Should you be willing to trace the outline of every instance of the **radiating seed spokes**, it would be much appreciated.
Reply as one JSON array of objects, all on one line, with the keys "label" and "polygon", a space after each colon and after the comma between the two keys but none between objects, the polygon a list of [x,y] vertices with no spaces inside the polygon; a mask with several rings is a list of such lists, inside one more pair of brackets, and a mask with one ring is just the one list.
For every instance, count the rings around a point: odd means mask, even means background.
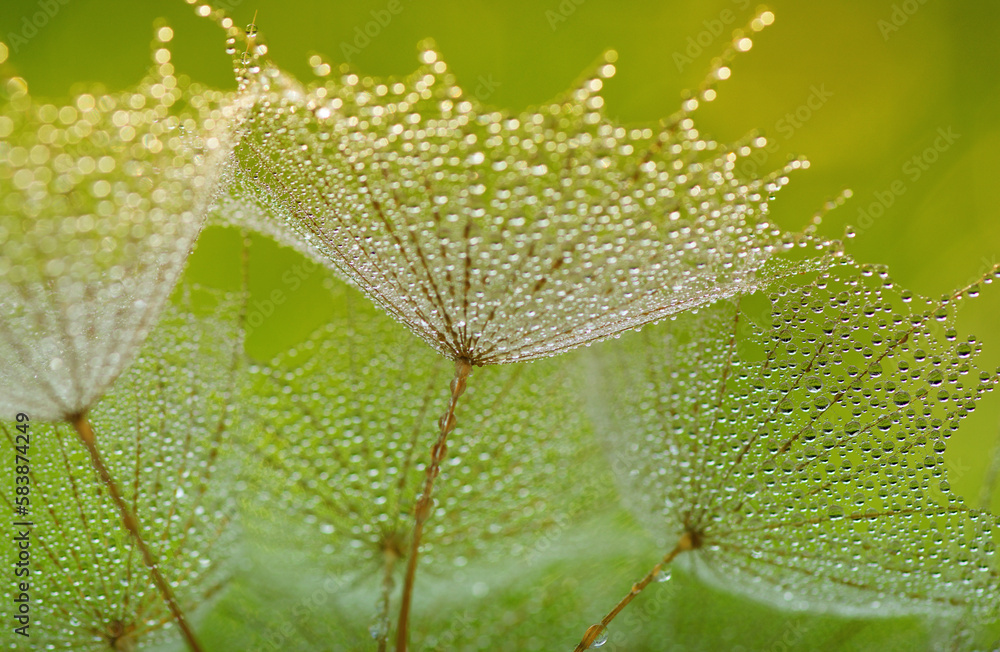
[{"label": "radiating seed spokes", "polygon": [[951,492],[942,455],[948,438],[979,397],[996,386],[997,374],[978,371],[971,363],[979,348],[974,338],[960,339],[951,323],[957,299],[971,294],[966,288],[936,301],[915,301],[911,293],[899,291],[883,270],[843,264],[808,283],[776,287],[770,320],[751,331],[764,347],[748,358],[739,348],[740,305],[721,304],[654,338],[646,333],[633,339],[632,353],[617,345],[619,363],[607,392],[620,419],[600,430],[613,437],[611,448],[638,516],[658,531],[666,528],[700,536],[699,545],[666,556],[710,582],[761,600],[781,603],[787,594],[818,609],[862,613],[876,602],[883,613],[970,609],[979,614],[993,607],[999,587],[992,564],[996,518],[968,507]]}]

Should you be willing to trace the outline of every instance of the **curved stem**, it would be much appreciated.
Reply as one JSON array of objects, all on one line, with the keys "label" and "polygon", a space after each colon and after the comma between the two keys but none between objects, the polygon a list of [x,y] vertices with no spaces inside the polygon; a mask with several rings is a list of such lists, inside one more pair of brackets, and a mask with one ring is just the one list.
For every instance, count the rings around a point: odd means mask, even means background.
[{"label": "curved stem", "polygon": [[440,467],[445,458],[447,450],[446,440],[449,433],[454,429],[456,421],[455,412],[458,400],[465,391],[467,380],[472,370],[471,362],[463,358],[455,362],[455,375],[450,385],[451,395],[447,410],[439,421],[439,434],[432,451],[430,464],[426,467],[426,476],[422,493],[417,501],[415,509],[415,519],[402,594],[400,612],[397,628],[396,652],[405,652],[407,648],[408,630],[408,623],[420,543],[424,524],[431,512],[433,503],[432,496],[434,482],[440,471]]},{"label": "curved stem", "polygon": [[690,533],[685,533],[680,539],[674,549],[668,553],[638,582],[633,585],[631,591],[604,617],[600,623],[592,625],[587,629],[583,638],[573,652],[582,652],[591,647],[594,642],[610,623],[655,577],[663,567],[671,563],[678,555],[695,547],[693,538]]},{"label": "curved stem", "polygon": [[92,463],[101,480],[106,486],[113,501],[119,510],[123,526],[128,530],[140,551],[144,561],[168,608],[181,631],[187,645],[192,652],[201,652],[203,651],[178,604],[169,585],[161,574],[156,560],[143,538],[138,520],[124,500],[118,485],[111,475],[104,462],[96,443],[96,437],[85,413],[69,419],[90,455]]}]

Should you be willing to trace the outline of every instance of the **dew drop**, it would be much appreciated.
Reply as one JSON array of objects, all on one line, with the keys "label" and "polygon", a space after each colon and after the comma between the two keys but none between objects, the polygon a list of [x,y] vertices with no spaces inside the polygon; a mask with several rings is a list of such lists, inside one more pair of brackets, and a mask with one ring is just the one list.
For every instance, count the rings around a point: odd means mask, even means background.
[{"label": "dew drop", "polygon": [[[337,91],[325,86],[309,91],[277,91],[257,104],[254,126],[244,143],[259,145],[241,157],[240,186],[254,196],[281,195],[277,203],[292,202],[301,208],[301,217],[282,216],[265,228],[313,251],[312,256],[334,269],[348,269],[353,281],[371,290],[373,279],[399,278],[398,288],[379,287],[386,308],[426,342],[448,357],[467,357],[482,365],[530,360],[558,353],[742,291],[769,257],[795,241],[764,221],[768,201],[787,181],[786,177],[739,179],[737,155],[724,155],[725,146],[702,137],[687,118],[676,132],[627,128],[604,117],[599,91],[614,72],[614,52],[577,92],[546,110],[514,117],[497,112],[479,112],[469,93],[438,77],[447,69],[436,50],[423,47],[421,73],[408,83],[344,74]],[[337,114],[369,145],[351,153],[342,179],[336,164],[336,120],[315,130],[310,118]],[[344,209],[370,205],[372,211],[386,210],[384,225],[368,225],[364,238],[352,240]],[[638,176],[611,201],[603,200],[613,179],[624,173]],[[714,98],[713,89],[703,89],[681,104],[685,113]],[[435,250],[434,257],[417,267],[405,262],[426,246]],[[316,54],[308,62],[318,75],[332,72]],[[361,246],[368,262],[360,268],[343,260],[358,255]],[[334,201],[318,190],[333,187],[346,189]],[[399,198],[400,205],[387,208],[376,196]],[[719,80],[732,72],[724,65],[714,72]],[[266,158],[283,161],[276,169],[262,164]],[[411,234],[401,244],[391,233]]]}]

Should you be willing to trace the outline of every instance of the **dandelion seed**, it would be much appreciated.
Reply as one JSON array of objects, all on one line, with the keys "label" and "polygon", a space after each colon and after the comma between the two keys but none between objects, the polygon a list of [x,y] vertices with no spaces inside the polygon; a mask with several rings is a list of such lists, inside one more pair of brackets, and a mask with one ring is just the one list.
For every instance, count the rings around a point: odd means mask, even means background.
[{"label": "dandelion seed", "polygon": [[[997,517],[966,506],[948,487],[943,456],[947,439],[997,380],[997,374],[978,371],[971,362],[980,347],[974,338],[959,338],[950,320],[962,291],[935,304],[899,290],[885,272],[844,264],[800,286],[777,286],[761,328],[745,320],[758,314],[727,302],[673,324],[672,330],[654,328],[617,345],[599,377],[612,379],[589,403],[598,406],[599,429],[614,438],[614,453],[630,505],[652,531],[680,542],[640,585],[641,590],[664,564],[679,563],[705,581],[780,606],[790,597],[817,610],[863,614],[877,601],[879,613],[982,613],[995,610],[1000,590],[994,558]],[[604,620],[604,626],[632,598],[634,591]]]},{"label": "dandelion seed", "polygon": [[173,37],[172,29],[159,27],[153,52],[154,70],[135,90],[115,94],[85,93],[64,107],[41,103],[31,97],[23,79],[4,79],[4,101],[0,109],[0,237],[5,255],[0,267],[0,365],[6,372],[0,380],[0,416],[25,411],[42,421],[68,422],[74,426],[136,547],[163,599],[193,652],[200,648],[158,566],[150,543],[143,539],[140,525],[103,455],[87,413],[130,362],[159,316],[201,227],[231,148],[227,122],[236,117],[240,104],[221,94],[191,86],[176,76],[167,44]]},{"label": "dandelion seed", "polygon": [[[108,452],[105,464],[109,473],[121,480],[122,499],[129,505],[176,606],[185,615],[204,608],[222,590],[228,575],[226,560],[236,543],[235,505],[219,476],[234,474],[220,458],[222,441],[237,420],[233,398],[239,379],[239,340],[232,324],[221,324],[170,308],[133,365],[94,408],[88,421]],[[33,542],[32,616],[36,619],[30,635],[34,649],[93,651],[144,649],[168,637],[173,618],[145,564],[141,549],[119,521],[111,487],[99,482],[87,452],[67,424],[33,424],[31,467]],[[13,441],[16,431],[0,424],[0,439]],[[0,491],[3,502],[13,509],[13,494],[6,487]],[[7,582],[4,592],[17,585]]]},{"label": "dandelion seed", "polygon": [[[351,585],[362,585],[379,594],[374,629],[382,645],[390,634],[389,607],[406,569],[413,517],[425,477],[423,433],[446,407],[437,389],[446,381],[449,366],[351,289],[341,285],[333,292],[337,312],[328,325],[268,366],[256,367],[246,402],[259,423],[248,442],[248,484],[261,493],[250,503],[267,506],[278,522],[256,519],[262,538],[273,526],[295,541],[318,541],[331,550],[319,561],[322,567]],[[573,402],[566,367],[550,362],[486,370],[466,398],[470,415],[459,424],[442,470],[450,479],[435,494],[420,560],[429,576],[451,580],[461,568],[474,561],[495,568],[509,565],[511,541],[526,548],[519,564],[530,565],[542,546],[590,511],[611,482]],[[574,468],[574,492],[565,491],[566,479],[560,469]],[[305,523],[296,533],[288,523]],[[293,548],[307,549],[309,545],[292,543]]]},{"label": "dandelion seed", "polygon": [[409,610],[422,530],[432,510],[431,495],[456,419],[456,408],[474,367],[531,360],[560,353],[754,288],[762,265],[773,253],[810,240],[784,234],[766,220],[768,199],[788,181],[784,174],[803,165],[797,161],[771,176],[744,180],[735,173],[736,165],[765,144],[757,137],[728,148],[699,134],[690,115],[701,101],[713,101],[724,62],[750,45],[745,38],[720,57],[699,96],[686,99],[662,129],[625,128],[604,117],[601,89],[615,71],[616,53],[610,51],[595,72],[560,100],[516,116],[487,109],[457,85],[441,56],[427,43],[420,54],[421,67],[405,80],[362,78],[343,66],[340,75],[304,87],[272,65],[255,78],[258,97],[237,145],[231,208],[250,219],[244,223],[274,234],[340,274],[455,365],[449,403],[441,420],[420,499],[416,505],[397,638],[397,651],[405,652]]},{"label": "dandelion seed", "polygon": [[[564,98],[518,117],[487,109],[457,86],[438,54],[428,47],[421,56],[425,65],[404,81],[359,78],[352,73],[305,87],[273,69],[237,147],[239,170],[232,181],[244,199],[241,218],[333,268],[442,354],[477,366],[528,360],[561,352],[754,287],[756,273],[769,256],[793,241],[766,220],[768,198],[788,181],[782,174],[743,180],[736,173],[737,164],[762,145],[756,137],[730,148],[705,137],[694,127],[690,105],[671,117],[664,129],[625,128],[604,117],[600,91],[615,67],[608,62]],[[246,208],[246,201],[257,201],[257,216]]]},{"label": "dandelion seed", "polygon": [[[157,65],[135,90],[115,94],[85,93],[64,107],[41,102],[29,95],[23,79],[3,79],[5,100],[0,107],[0,240],[5,254],[0,264],[0,366],[0,415],[11,417],[22,410],[41,420],[68,420],[87,411],[134,357],[172,290],[202,224],[227,154],[224,127],[233,109],[222,109],[223,94],[185,85],[174,73],[169,51],[159,42],[153,50]],[[161,28],[157,36],[168,41],[173,33]]]}]

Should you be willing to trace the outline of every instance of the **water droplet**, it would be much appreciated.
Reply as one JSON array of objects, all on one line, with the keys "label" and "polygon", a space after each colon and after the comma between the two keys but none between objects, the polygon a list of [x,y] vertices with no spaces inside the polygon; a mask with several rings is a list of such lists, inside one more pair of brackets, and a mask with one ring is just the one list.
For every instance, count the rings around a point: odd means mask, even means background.
[{"label": "water droplet", "polygon": [[590,646],[590,648],[598,648],[602,647],[607,643],[608,639],[608,632],[607,628],[603,628],[598,634],[593,641]]},{"label": "water droplet", "polygon": [[[719,303],[665,325],[649,327],[625,346],[607,346],[597,355],[603,362],[593,394],[595,419],[611,414],[629,415],[617,423],[609,445],[621,459],[618,473],[633,513],[653,531],[689,531],[693,513],[722,582],[737,592],[764,600],[865,614],[873,594],[894,614],[938,608],[940,597],[982,610],[995,608],[995,577],[990,571],[996,526],[964,509],[957,509],[946,480],[946,441],[983,392],[974,386],[993,382],[995,374],[972,367],[980,345],[951,328],[937,328],[934,303],[900,290],[884,271],[843,260],[807,283],[779,282],[770,287],[770,307],[762,317],[760,335],[747,334],[749,356],[731,348],[747,308]],[[787,568],[788,550],[807,572]],[[728,544],[748,553],[729,560]],[[957,301],[951,293],[940,302],[951,308]],[[734,379],[721,392],[718,378]]]}]

